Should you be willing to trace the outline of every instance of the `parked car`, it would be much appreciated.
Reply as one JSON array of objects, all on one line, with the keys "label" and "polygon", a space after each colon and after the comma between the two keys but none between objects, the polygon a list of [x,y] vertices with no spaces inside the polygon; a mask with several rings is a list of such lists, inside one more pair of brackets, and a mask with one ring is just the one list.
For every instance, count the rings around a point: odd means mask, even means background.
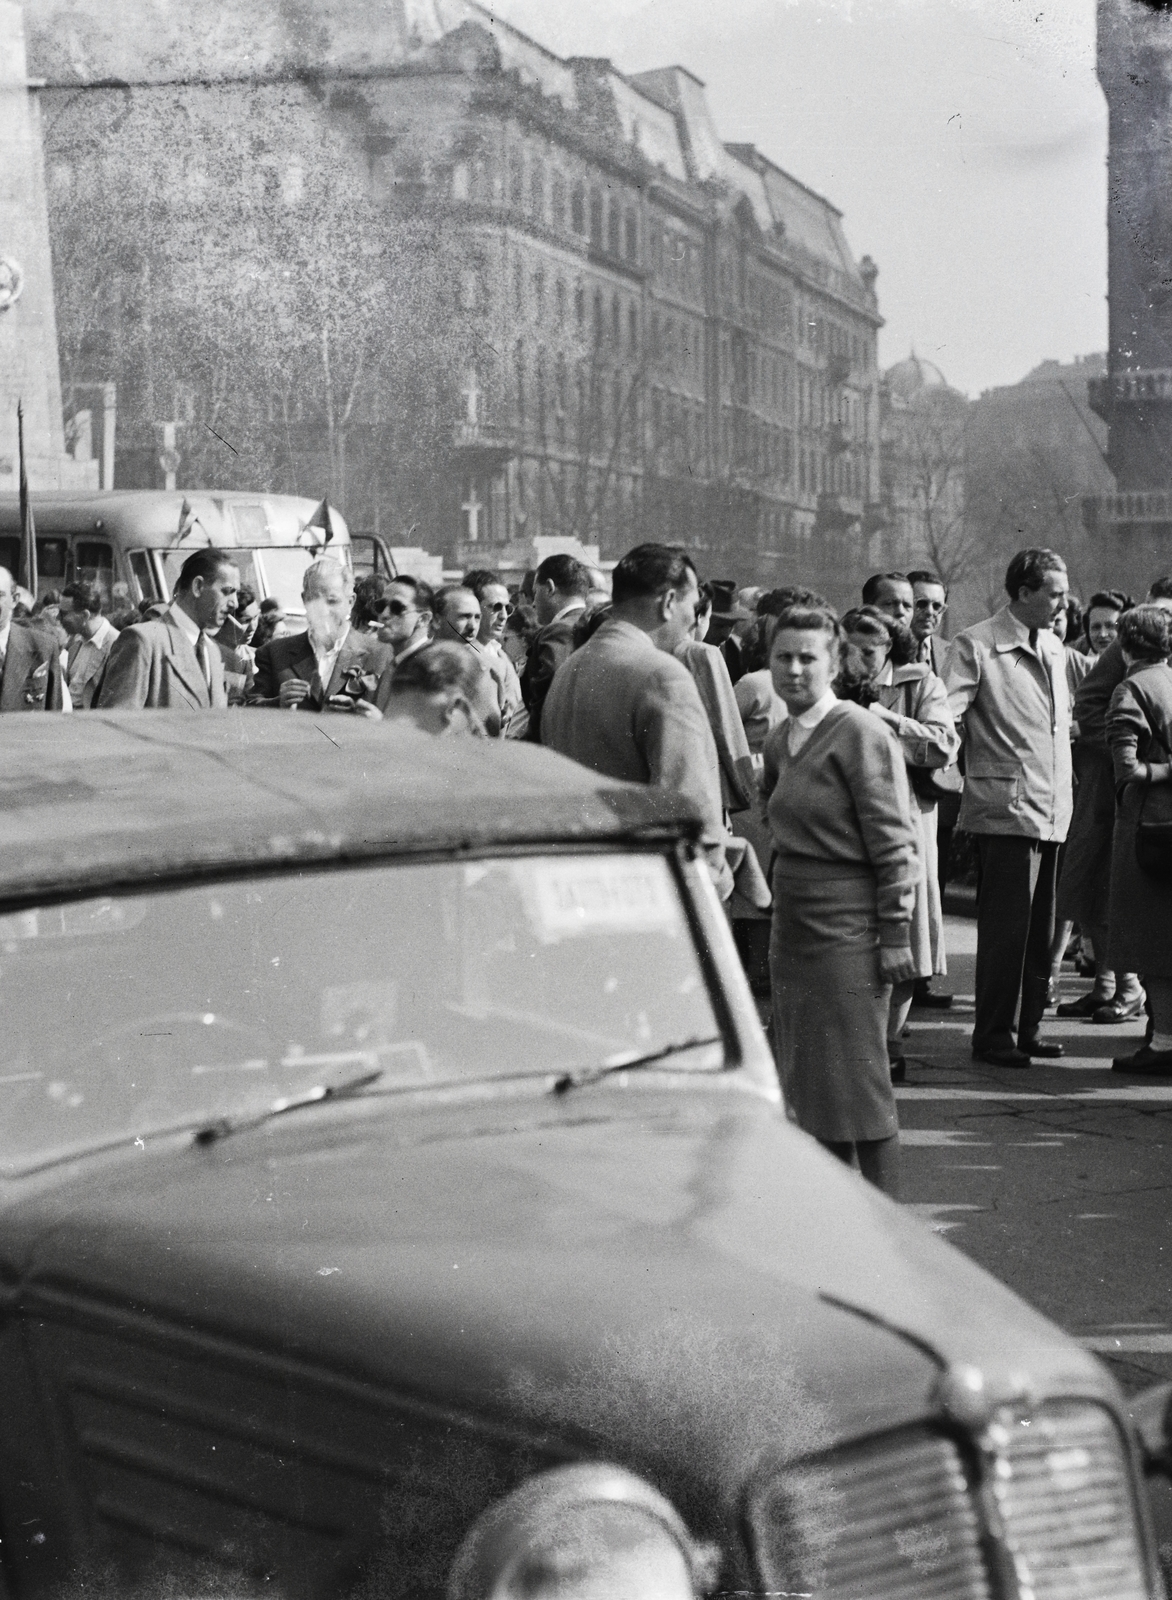
[{"label": "parked car", "polygon": [[1155,1600],[1161,1593],[1134,1432],[1114,1382],[1097,1360],[788,1123],[763,1035],[683,800],[601,779],[539,748],[410,735],[386,725],[243,711],[10,719],[0,780],[0,1587],[7,1600],[90,1595],[676,1600],[704,1594],[806,1594],[841,1600]]}]

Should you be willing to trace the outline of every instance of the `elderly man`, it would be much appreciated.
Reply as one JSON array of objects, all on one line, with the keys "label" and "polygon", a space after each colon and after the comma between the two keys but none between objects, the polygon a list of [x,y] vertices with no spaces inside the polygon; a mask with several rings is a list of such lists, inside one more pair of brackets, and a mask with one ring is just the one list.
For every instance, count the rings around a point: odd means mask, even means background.
[{"label": "elderly man", "polygon": [[586,610],[588,598],[596,581],[591,569],[569,554],[560,553],[545,558],[534,574],[533,597],[538,627],[529,649],[520,682],[522,694],[529,713],[528,739],[541,742],[541,720],[545,700],[556,671],[572,654],[574,627]]},{"label": "elderly man", "polygon": [[375,714],[375,698],[380,677],[393,658],[389,647],[375,638],[352,629],[353,577],[349,570],[330,557],[319,558],[306,568],[301,593],[306,608],[307,632],[272,640],[257,651],[253,688],[247,703],[256,706],[279,706],[284,709]]},{"label": "elderly man", "polygon": [[129,626],[122,631],[112,647],[92,704],[102,709],[219,709],[228,705],[222,660],[214,638],[235,604],[240,576],[230,553],[207,547],[189,554],[175,583],[173,603],[161,617]]},{"label": "elderly man", "polygon": [[0,567],[0,712],[37,711],[61,711],[71,707],[64,683],[56,637],[22,620],[15,620],[13,614],[16,598],[16,588],[12,574],[8,569]]},{"label": "elderly man", "polygon": [[480,656],[455,643],[432,643],[387,671],[378,689],[378,704],[387,722],[409,723],[431,734],[464,734],[485,737],[497,710],[495,683]]},{"label": "elderly man", "polygon": [[92,707],[97,687],[112,648],[120,635],[103,614],[104,596],[98,585],[87,581],[77,581],[63,590],[63,598],[67,603],[60,612],[61,623],[70,638],[66,669],[70,696],[75,709],[88,709]]},{"label": "elderly man", "polygon": [[672,653],[693,628],[699,592],[694,566],[684,551],[656,544],[645,544],[629,552],[614,569],[612,612],[590,639],[559,668],[544,702],[541,742],[603,775],[676,790],[691,798],[705,821],[704,837],[715,881],[724,899],[732,892],[732,879],[725,858],[719,759],[707,715],[690,672]]},{"label": "elderly man", "polygon": [[[976,974],[976,1020],[971,1044],[976,1058],[997,1066],[1028,1067],[1032,1057],[1053,1058],[1063,1054],[1060,1044],[1039,1041],[1038,1031],[1047,1001],[1058,851],[1067,834],[1072,810],[1071,717],[1062,646],[1052,630],[1052,621],[1065,604],[1069,585],[1064,560],[1049,549],[1026,549],[1011,560],[1004,583],[1010,600],[994,617],[958,634],[948,651],[944,679],[955,721],[965,729],[966,782],[958,825],[976,837],[980,863]],[[1020,1001],[1016,1046],[1013,1032]]]}]

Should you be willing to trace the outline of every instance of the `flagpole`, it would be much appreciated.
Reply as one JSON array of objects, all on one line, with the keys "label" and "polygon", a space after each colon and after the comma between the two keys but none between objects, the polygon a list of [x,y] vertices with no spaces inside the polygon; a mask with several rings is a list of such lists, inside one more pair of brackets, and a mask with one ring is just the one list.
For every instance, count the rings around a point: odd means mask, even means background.
[{"label": "flagpole", "polygon": [[17,582],[29,590],[34,599],[37,595],[38,579],[35,528],[29,492],[24,445],[23,406],[22,399],[18,399],[17,410],[18,432],[19,480],[19,502],[21,533],[21,549]]}]

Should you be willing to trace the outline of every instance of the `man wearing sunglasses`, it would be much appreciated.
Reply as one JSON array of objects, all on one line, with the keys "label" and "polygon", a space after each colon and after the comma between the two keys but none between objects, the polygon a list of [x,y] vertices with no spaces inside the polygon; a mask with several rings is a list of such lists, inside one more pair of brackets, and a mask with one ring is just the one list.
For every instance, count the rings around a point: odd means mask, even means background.
[{"label": "man wearing sunglasses", "polygon": [[502,728],[508,734],[512,721],[522,709],[523,703],[520,681],[515,668],[502,643],[508,618],[512,610],[508,590],[497,574],[485,569],[478,569],[464,575],[463,585],[479,600],[481,615],[477,642],[486,659],[486,664],[497,686]]},{"label": "man wearing sunglasses", "polygon": [[396,666],[430,643],[433,608],[433,594],[429,584],[410,576],[399,576],[385,586],[381,603],[375,608],[379,617],[378,639],[391,647]]}]

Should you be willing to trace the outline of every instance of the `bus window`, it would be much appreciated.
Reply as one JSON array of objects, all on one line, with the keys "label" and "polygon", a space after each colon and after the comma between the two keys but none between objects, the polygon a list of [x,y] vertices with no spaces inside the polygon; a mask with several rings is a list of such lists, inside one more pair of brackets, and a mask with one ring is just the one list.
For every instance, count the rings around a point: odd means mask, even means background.
[{"label": "bus window", "polygon": [[128,559],[132,575],[137,583],[141,600],[158,598],[159,592],[149,553],[143,550],[130,552]]},{"label": "bus window", "polygon": [[[285,610],[300,613],[304,611],[301,591],[305,569],[320,556],[309,549],[293,547],[275,547],[258,552],[258,563],[263,569],[265,580],[265,593],[278,599]],[[337,550],[336,558],[343,567],[349,567],[349,548],[344,546]],[[332,551],[326,550],[325,555],[331,555]]]},{"label": "bus window", "polygon": [[20,566],[20,536],[5,536],[0,538],[0,565],[10,571],[15,581]]},{"label": "bus window", "polygon": [[[238,569],[240,585],[249,587],[258,592],[257,578],[254,562],[254,551],[230,547],[225,553],[230,557],[232,565]],[[186,559],[193,553],[190,548],[182,549],[173,549],[157,552],[162,564],[168,595],[173,594],[175,583]]]},{"label": "bus window", "polygon": [[260,504],[234,504],[228,507],[235,525],[238,539],[242,544],[259,543],[267,543],[270,537],[270,533],[264,506]]},{"label": "bus window", "polygon": [[57,588],[67,581],[68,539],[55,537],[38,537],[36,541],[39,586],[48,583]]},{"label": "bus window", "polygon": [[94,582],[101,590],[107,607],[112,602],[114,573],[113,552],[111,545],[104,541],[76,540],[74,546],[74,578]]}]

